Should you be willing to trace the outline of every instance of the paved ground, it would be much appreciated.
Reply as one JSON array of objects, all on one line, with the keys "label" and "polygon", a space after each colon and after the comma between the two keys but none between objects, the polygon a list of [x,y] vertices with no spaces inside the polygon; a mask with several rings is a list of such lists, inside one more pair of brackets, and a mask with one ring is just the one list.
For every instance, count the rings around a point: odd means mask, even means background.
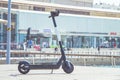
[{"label": "paved ground", "polygon": [[89,67],[79,66],[75,66],[75,69],[73,73],[72,74],[68,74],[64,73],[62,69],[61,68],[57,70],[56,71],[55,69],[53,74],[49,73],[52,71],[50,70],[31,70],[28,74],[24,75],[19,73],[17,69],[17,65],[0,65],[0,80],[120,80],[120,68],[115,68],[99,67]]}]

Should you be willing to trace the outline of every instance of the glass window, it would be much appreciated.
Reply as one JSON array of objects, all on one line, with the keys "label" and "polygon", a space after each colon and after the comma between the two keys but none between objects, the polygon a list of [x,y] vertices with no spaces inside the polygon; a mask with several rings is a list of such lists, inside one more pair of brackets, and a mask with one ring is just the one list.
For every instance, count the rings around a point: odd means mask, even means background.
[{"label": "glass window", "polygon": [[66,37],[66,41],[63,41],[67,43],[65,44],[67,48],[81,48],[82,46],[82,36],[77,36],[71,35],[73,36],[68,36]]},{"label": "glass window", "polygon": [[0,11],[0,20],[2,18],[1,13]]},{"label": "glass window", "polygon": [[77,11],[71,10],[67,10],[63,9],[65,10],[61,9],[55,9],[58,10],[62,13],[66,13],[73,14],[86,15],[90,15],[90,12],[84,11]]},{"label": "glass window", "polygon": [[2,7],[2,3],[0,3],[0,7]]},{"label": "glass window", "polygon": [[18,9],[18,5],[14,4],[12,4],[12,8],[17,9]]},{"label": "glass window", "polygon": [[[17,15],[12,13],[11,16],[11,23],[12,21],[11,26],[11,42],[14,43],[16,42],[16,37],[17,39],[16,35],[17,37],[16,32],[17,32],[16,25]],[[6,43],[7,41],[7,25],[5,24],[4,23],[2,29],[3,27],[2,31],[1,35],[2,33],[2,43]],[[3,13],[3,19],[7,20],[7,13]],[[5,48],[6,50],[6,46],[5,44]]]},{"label": "glass window", "polygon": [[34,5],[33,10],[38,11],[45,11],[45,8],[41,7],[37,7],[35,6]]},{"label": "glass window", "polygon": [[2,7],[6,7],[7,9],[8,6],[5,2],[4,4],[3,2]]}]

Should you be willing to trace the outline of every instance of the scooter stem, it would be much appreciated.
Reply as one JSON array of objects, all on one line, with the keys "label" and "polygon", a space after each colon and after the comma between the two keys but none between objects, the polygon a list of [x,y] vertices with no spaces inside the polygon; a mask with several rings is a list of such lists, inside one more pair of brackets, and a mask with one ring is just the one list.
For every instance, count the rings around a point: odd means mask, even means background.
[{"label": "scooter stem", "polygon": [[55,30],[57,37],[60,47],[60,49],[62,56],[63,60],[66,61],[66,58],[65,53],[62,46],[61,37],[58,30],[57,31],[57,26],[55,18],[56,17],[51,15],[55,29]]}]

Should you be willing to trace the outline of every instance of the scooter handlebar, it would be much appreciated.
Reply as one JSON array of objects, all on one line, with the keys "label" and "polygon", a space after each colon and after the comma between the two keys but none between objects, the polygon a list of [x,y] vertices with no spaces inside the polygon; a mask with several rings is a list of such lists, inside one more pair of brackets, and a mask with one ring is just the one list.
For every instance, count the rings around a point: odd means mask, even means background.
[{"label": "scooter handlebar", "polygon": [[60,14],[59,10],[55,10],[57,11],[51,11],[51,16],[50,14],[49,18],[59,16],[59,12]]}]

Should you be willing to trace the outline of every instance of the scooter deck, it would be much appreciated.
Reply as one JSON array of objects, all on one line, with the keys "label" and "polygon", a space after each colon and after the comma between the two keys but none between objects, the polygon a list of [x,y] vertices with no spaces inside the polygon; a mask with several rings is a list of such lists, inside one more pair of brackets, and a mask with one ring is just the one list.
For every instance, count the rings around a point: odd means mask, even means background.
[{"label": "scooter deck", "polygon": [[30,69],[57,69],[61,66],[56,63],[42,63],[40,64],[34,64],[30,65]]}]

